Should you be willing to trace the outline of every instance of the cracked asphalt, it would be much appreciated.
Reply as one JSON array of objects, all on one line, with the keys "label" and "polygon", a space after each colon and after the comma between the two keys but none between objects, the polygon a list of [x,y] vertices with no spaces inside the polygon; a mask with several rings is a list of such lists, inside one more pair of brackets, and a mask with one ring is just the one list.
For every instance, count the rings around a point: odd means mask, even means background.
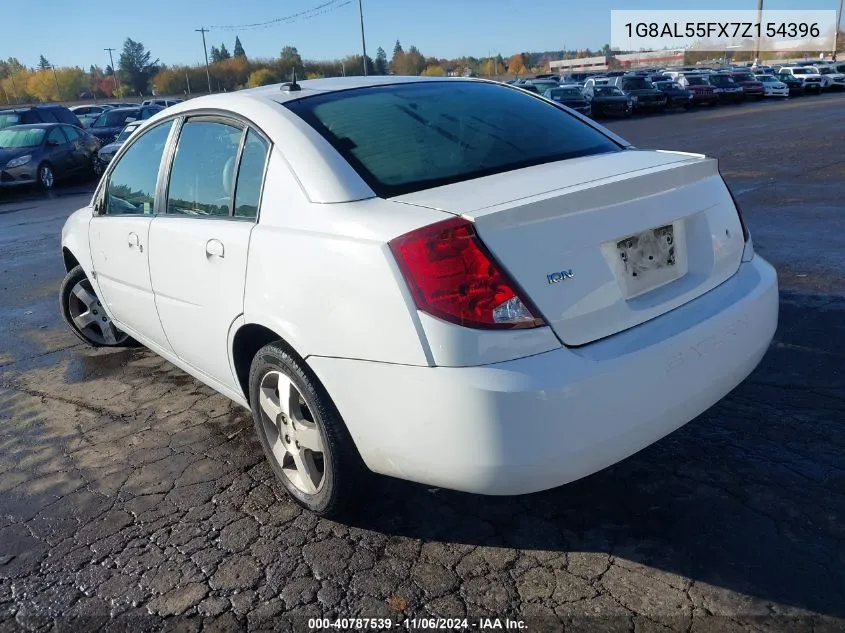
[{"label": "cracked asphalt", "polygon": [[289,501],[265,463],[248,414],[146,349],[98,351],[81,346],[59,320],[57,294],[62,272],[58,236],[65,216],[86,202],[85,186],[74,186],[49,199],[26,193],[0,200],[0,631],[131,630],[308,630],[308,617],[498,617],[523,618],[531,631],[845,631],[845,215],[845,94],[610,122],[608,126],[640,146],[696,151],[715,156],[742,204],[758,250],[778,267],[782,284],[781,323],[771,349],[753,375],[722,402],[674,434],[616,466],[559,489],[525,497],[486,498],[426,488],[395,480],[375,479],[360,509],[344,524],[314,518]]}]

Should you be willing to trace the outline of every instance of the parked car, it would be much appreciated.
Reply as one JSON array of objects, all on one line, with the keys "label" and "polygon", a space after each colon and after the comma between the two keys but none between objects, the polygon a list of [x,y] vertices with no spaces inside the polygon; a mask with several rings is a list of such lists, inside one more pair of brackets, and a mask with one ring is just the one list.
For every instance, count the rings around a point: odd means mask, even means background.
[{"label": "parked car", "polygon": [[709,83],[712,85],[714,94],[718,97],[718,102],[722,104],[731,103],[742,103],[746,98],[746,93],[743,87],[734,78],[733,73],[723,72],[713,72],[708,77]]},{"label": "parked car", "polygon": [[0,129],[12,126],[45,123],[62,123],[73,126],[82,127],[79,120],[66,106],[52,105],[45,105],[29,106],[0,109]]},{"label": "parked car", "polygon": [[594,80],[588,80],[585,85],[583,93],[591,108],[591,116],[595,117],[608,116],[631,116],[633,109],[632,99],[615,86],[608,85],[604,83],[598,83]]},{"label": "parked car", "polygon": [[787,66],[779,68],[779,75],[789,75],[803,82],[805,92],[817,94],[821,94],[823,82],[820,73],[815,68],[802,66]]},{"label": "parked car", "polygon": [[773,75],[763,74],[754,75],[762,84],[764,86],[765,96],[788,97],[790,93],[789,87]]},{"label": "parked car", "polygon": [[646,111],[655,112],[661,112],[666,109],[667,101],[667,96],[659,90],[655,89],[652,85],[646,78],[637,76],[626,75],[615,77],[610,79],[609,84],[614,85],[618,88],[626,95],[631,97],[632,104],[634,112],[641,112]]},{"label": "parked car", "polygon": [[753,99],[757,100],[762,99],[765,95],[764,85],[748,70],[743,71],[733,72],[732,76],[735,82],[742,87],[746,99]]},{"label": "parked car", "polygon": [[107,165],[112,159],[116,153],[133,132],[139,127],[142,121],[137,121],[128,123],[118,135],[115,140],[101,148],[98,153],[98,160],[103,167]]},{"label": "parked car", "polygon": [[677,82],[684,88],[692,92],[693,96],[692,104],[697,105],[712,105],[718,102],[718,95],[714,92],[714,88],[709,82],[709,77],[699,73],[679,74]]},{"label": "parked car", "polygon": [[548,99],[577,111],[585,116],[589,116],[591,112],[590,104],[586,99],[580,88],[576,85],[565,85],[547,90],[543,96]]},{"label": "parked car", "polygon": [[538,87],[532,83],[521,81],[517,81],[510,85],[527,91],[532,92],[536,94],[540,94],[540,91]]},{"label": "parked car", "polygon": [[39,123],[13,126],[0,130],[0,188],[36,184],[45,189],[52,189],[57,181],[83,174],[97,175],[101,173],[96,154],[100,146],[99,141],[78,127],[59,123]]},{"label": "parked car", "polygon": [[155,106],[161,106],[162,108],[166,108],[183,102],[183,100],[178,98],[156,98],[152,99],[144,100],[141,105],[144,106],[154,105]]},{"label": "parked car", "polygon": [[742,382],[765,355],[778,323],[777,272],[754,251],[738,207],[718,171],[717,161],[683,152],[631,151],[628,142],[546,101],[497,83],[455,79],[381,77],[378,85],[353,77],[302,81],[300,92],[273,85],[256,90],[204,96],[167,109],[137,129],[108,167],[89,205],[69,216],[61,235],[66,274],[59,293],[63,314],[73,332],[92,345],[116,346],[138,341],[250,411],[269,465],[295,502],[320,515],[336,514],[357,495],[368,493],[367,470],[447,489],[498,495],[529,493],[565,484],[624,459],[697,417]]},{"label": "parked car", "polygon": [[667,108],[678,107],[690,109],[694,106],[693,102],[694,96],[692,91],[685,89],[676,82],[669,80],[662,80],[651,83],[653,86],[665,94],[667,98]]},{"label": "parked car", "polygon": [[525,81],[521,87],[525,87],[525,85],[530,85],[534,86],[539,94],[542,94],[551,89],[556,88],[560,85],[560,82],[550,79],[530,79]]},{"label": "parked car", "polygon": [[789,96],[800,96],[805,94],[804,82],[790,74],[783,73],[785,74],[776,74],[775,78],[779,81],[787,86],[789,92]]},{"label": "parked car", "polygon": [[113,107],[109,105],[104,105],[91,104],[87,105],[69,106],[69,110],[79,117],[83,115],[98,115],[107,110]]},{"label": "parked car", "polygon": [[102,144],[107,144],[111,143],[126,125],[134,121],[145,120],[164,109],[160,106],[154,106],[153,105],[129,108],[118,108],[104,112],[90,125],[89,129],[92,134],[101,140]]},{"label": "parked car", "polygon": [[845,90],[845,75],[837,70],[835,66],[831,65],[817,65],[813,67],[820,73],[822,81],[822,90],[830,90],[834,89],[839,90]]}]

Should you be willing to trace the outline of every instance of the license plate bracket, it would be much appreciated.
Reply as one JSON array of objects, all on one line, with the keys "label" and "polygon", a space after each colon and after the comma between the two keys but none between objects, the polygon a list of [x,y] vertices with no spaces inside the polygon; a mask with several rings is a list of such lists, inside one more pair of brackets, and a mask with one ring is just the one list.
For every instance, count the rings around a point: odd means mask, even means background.
[{"label": "license plate bracket", "polygon": [[676,222],[646,230],[608,244],[616,260],[616,275],[625,299],[628,300],[661,287],[683,276],[686,272],[685,234],[683,222]]}]

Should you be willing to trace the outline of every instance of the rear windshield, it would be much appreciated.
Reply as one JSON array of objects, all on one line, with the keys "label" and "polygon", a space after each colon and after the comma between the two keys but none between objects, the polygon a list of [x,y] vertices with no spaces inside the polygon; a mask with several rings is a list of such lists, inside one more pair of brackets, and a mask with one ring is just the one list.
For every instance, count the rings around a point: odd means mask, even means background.
[{"label": "rear windshield", "polygon": [[115,110],[104,113],[103,119],[97,127],[115,127],[122,126],[131,122],[139,119],[140,115],[140,110]]},{"label": "rear windshield", "polygon": [[627,78],[622,80],[622,86],[623,90],[634,90],[651,89],[652,86],[648,80],[644,78]]},{"label": "rear windshield", "polygon": [[708,80],[702,77],[695,77],[687,76],[686,79],[687,84],[693,86],[704,86],[708,85]]},{"label": "rear windshield", "polygon": [[380,197],[387,197],[535,165],[588,155],[617,151],[621,148],[603,134],[547,101],[506,86],[486,82],[441,81],[402,84],[327,93],[290,102],[286,106],[313,127],[340,153]]}]

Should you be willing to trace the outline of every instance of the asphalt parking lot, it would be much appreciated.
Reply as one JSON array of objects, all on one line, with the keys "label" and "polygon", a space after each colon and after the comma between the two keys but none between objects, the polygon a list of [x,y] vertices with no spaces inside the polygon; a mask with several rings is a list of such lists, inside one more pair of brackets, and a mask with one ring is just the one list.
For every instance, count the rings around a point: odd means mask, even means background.
[{"label": "asphalt parking lot", "polygon": [[754,374],[725,400],[676,433],[618,465],[563,488],[520,498],[481,498],[382,479],[374,481],[368,502],[345,524],[315,519],[287,499],[264,461],[249,414],[146,350],[95,351],[82,346],[60,321],[56,293],[63,274],[58,235],[66,215],[86,202],[89,185],[73,185],[48,198],[26,191],[0,200],[0,630],[231,630],[306,630],[308,617],[523,617],[531,630],[686,631],[845,631],[845,151],[845,97],[834,94],[777,104],[763,103],[612,122],[608,126],[640,147],[686,150],[715,156],[742,204],[757,250],[778,267],[782,289],[780,326],[770,351]]}]

